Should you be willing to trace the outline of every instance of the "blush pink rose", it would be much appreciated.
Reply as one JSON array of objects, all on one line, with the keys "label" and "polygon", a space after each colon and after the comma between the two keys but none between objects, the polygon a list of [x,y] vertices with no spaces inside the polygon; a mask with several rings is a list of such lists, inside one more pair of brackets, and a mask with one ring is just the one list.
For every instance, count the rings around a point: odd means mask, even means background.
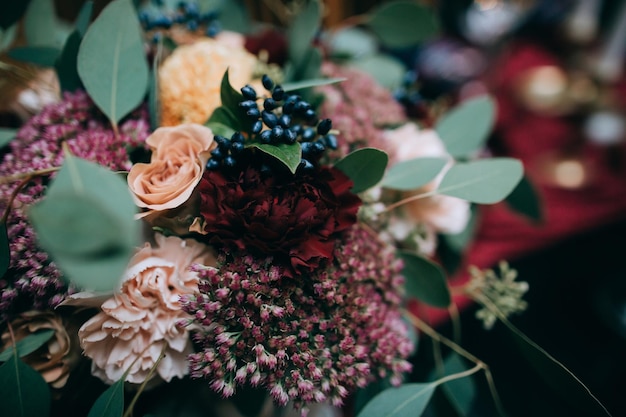
[{"label": "blush pink rose", "polygon": [[173,127],[160,127],[147,138],[147,143],[153,151],[150,163],[136,163],[131,169],[127,178],[128,184],[136,204],[140,207],[158,211],[176,208],[185,203],[190,197],[203,175],[210,153],[216,146],[213,133],[209,128],[196,124],[184,124]]},{"label": "blush pink rose", "polygon": [[[383,134],[385,149],[389,154],[390,164],[422,157],[440,157],[447,158],[449,162],[434,180],[417,190],[405,194],[404,197],[428,192],[436,189],[442,180],[445,173],[452,165],[453,161],[452,157],[448,154],[444,144],[434,130],[430,129],[421,130],[415,123],[407,123],[394,130],[386,130]],[[467,201],[454,197],[442,195],[435,195],[413,201],[402,206],[409,218],[419,222],[424,223],[435,231],[454,234],[459,233],[466,227],[470,214],[470,206]]]},{"label": "blush pink rose", "polygon": [[[163,351],[165,355],[154,373],[162,380],[169,381],[174,377],[182,378],[188,371],[186,356],[192,352],[188,330],[177,325],[179,321],[189,319],[188,315],[181,310],[180,297],[197,291],[198,274],[190,270],[190,266],[196,263],[213,266],[217,263],[209,247],[194,240],[155,235],[157,246],[145,245],[131,260],[123,278],[121,289],[101,304],[101,311],[85,323],[79,330],[80,343],[85,355],[92,359],[92,373],[107,383],[112,383],[120,379],[126,370],[131,369],[125,381],[138,384],[143,382]],[[73,297],[77,300],[84,298],[78,294]]]}]

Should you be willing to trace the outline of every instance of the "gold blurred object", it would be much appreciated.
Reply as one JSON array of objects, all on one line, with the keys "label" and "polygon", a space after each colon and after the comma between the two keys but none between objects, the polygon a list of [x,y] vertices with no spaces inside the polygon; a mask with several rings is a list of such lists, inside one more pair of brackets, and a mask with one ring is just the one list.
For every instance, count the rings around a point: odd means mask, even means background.
[{"label": "gold blurred object", "polygon": [[519,76],[515,86],[515,94],[518,100],[528,109],[537,113],[553,115],[560,115],[566,113],[571,107],[570,100],[567,99],[568,91],[568,75],[560,68],[556,66],[541,66],[529,70]]},{"label": "gold blurred object", "polygon": [[538,180],[550,186],[572,190],[582,188],[590,184],[593,179],[593,171],[590,165],[585,160],[582,154],[568,154],[554,153],[540,156],[535,163],[537,168],[536,171],[539,176]]}]

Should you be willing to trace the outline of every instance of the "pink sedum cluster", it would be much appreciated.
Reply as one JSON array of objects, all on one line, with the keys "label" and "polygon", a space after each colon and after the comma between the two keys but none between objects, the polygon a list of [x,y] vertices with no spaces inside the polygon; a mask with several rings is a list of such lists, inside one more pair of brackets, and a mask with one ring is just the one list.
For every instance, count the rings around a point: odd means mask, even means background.
[{"label": "pink sedum cluster", "polygon": [[331,263],[308,274],[294,278],[284,276],[282,268],[272,264],[272,258],[259,259],[245,254],[233,253],[219,256],[219,268],[195,267],[200,275],[199,294],[183,297],[183,309],[195,317],[187,323],[199,329],[192,336],[201,349],[189,357],[192,378],[207,378],[212,389],[226,397],[232,396],[238,388],[248,385],[265,388],[277,404],[282,406],[291,401],[305,412],[307,403],[330,401],[333,405],[341,405],[345,397],[359,387],[364,387],[377,377],[388,377],[396,385],[401,383],[403,373],[412,369],[406,359],[413,348],[400,312],[404,279],[401,275],[402,262],[394,257],[393,250],[365,229],[355,225],[336,242],[334,258]]}]

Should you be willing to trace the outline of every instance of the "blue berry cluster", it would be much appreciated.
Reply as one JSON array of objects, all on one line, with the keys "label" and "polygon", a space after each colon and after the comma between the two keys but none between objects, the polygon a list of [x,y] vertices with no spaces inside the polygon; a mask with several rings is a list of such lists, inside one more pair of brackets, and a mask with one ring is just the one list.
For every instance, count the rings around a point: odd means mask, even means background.
[{"label": "blue berry cluster", "polygon": [[[169,29],[174,25],[185,25],[187,29],[194,32],[203,27],[207,37],[214,37],[220,32],[221,28],[218,18],[218,13],[214,11],[202,13],[197,3],[193,1],[181,1],[178,5],[177,9],[172,13],[152,13],[148,11],[143,11],[139,13],[139,19],[142,25],[145,30],[164,29]],[[153,4],[159,7],[163,5],[161,0],[153,0]]]},{"label": "blue berry cluster", "polygon": [[215,170],[223,166],[231,168],[236,165],[236,157],[240,155],[243,152],[245,139],[243,135],[239,132],[235,132],[230,139],[220,135],[215,135],[214,139],[218,146],[211,152],[211,158],[207,163],[206,168],[210,170]]}]

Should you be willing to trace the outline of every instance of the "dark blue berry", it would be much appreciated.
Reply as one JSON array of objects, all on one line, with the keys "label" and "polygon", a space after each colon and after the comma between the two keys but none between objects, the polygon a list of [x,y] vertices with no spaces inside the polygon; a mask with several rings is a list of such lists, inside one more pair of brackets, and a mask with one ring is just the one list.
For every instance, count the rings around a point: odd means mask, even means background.
[{"label": "dark blue berry", "polygon": [[321,154],[326,148],[324,143],[320,141],[315,141],[317,142],[312,142],[313,144],[313,150],[315,154]]},{"label": "dark blue berry", "polygon": [[260,114],[260,111],[256,108],[250,108],[246,113],[247,116],[254,119],[259,118]]},{"label": "dark blue berry", "polygon": [[308,142],[312,140],[316,137],[316,133],[314,129],[310,127],[306,127],[302,133],[302,140],[306,142]]},{"label": "dark blue berry", "polygon": [[198,22],[194,20],[189,20],[191,21],[187,22],[187,28],[188,30],[193,32],[197,30],[198,28]]},{"label": "dark blue berry", "polygon": [[295,103],[295,111],[299,113],[303,113],[311,108],[311,106],[308,102],[304,101],[299,101]]},{"label": "dark blue berry", "polygon": [[316,115],[315,111],[312,109],[308,109],[304,114],[304,118],[308,120],[312,120],[315,119]]},{"label": "dark blue berry", "polygon": [[221,31],[221,27],[217,21],[212,21],[208,26],[205,32],[206,36],[213,38]]},{"label": "dark blue berry", "polygon": [[290,114],[294,112],[295,108],[295,102],[285,102],[283,105],[283,114]]},{"label": "dark blue berry", "polygon": [[314,165],[308,160],[303,158],[300,162],[299,166],[299,170],[300,169],[307,171],[310,171],[314,169]]},{"label": "dark blue berry", "polygon": [[243,143],[239,142],[233,142],[231,146],[231,153],[235,155],[239,154],[244,150],[245,146]]},{"label": "dark blue berry", "polygon": [[151,22],[154,27],[161,27],[166,29],[170,28],[172,24],[172,20],[168,17],[164,15],[160,15],[162,16],[158,16]]},{"label": "dark blue berry", "polygon": [[263,105],[264,109],[268,111],[271,111],[279,107],[278,103],[273,99],[272,98],[268,98],[264,100]]},{"label": "dark blue berry", "polygon": [[239,132],[235,132],[232,136],[231,138],[231,142],[235,143],[239,143],[243,144],[245,141],[245,139],[243,135]]},{"label": "dark blue berry", "polygon": [[272,139],[277,140],[281,139],[284,133],[284,129],[280,126],[276,126],[272,129],[271,133]]},{"label": "dark blue berry", "polygon": [[301,134],[303,130],[303,129],[302,125],[298,124],[291,126],[290,128],[296,135],[297,136]]},{"label": "dark blue berry", "polygon": [[291,119],[290,115],[284,114],[282,115],[281,115],[278,121],[279,124],[284,128],[290,127]]},{"label": "dark blue berry", "polygon": [[248,100],[256,100],[257,96],[257,95],[256,91],[249,85],[247,85],[241,88],[241,92],[245,99]]},{"label": "dark blue berry", "polygon": [[252,100],[245,100],[238,103],[238,106],[243,108],[246,109],[254,108],[258,108],[257,105],[256,101]]},{"label": "dark blue berry", "polygon": [[251,132],[255,134],[260,133],[263,127],[263,123],[259,120],[257,120],[257,122],[256,120],[252,126],[251,131]]},{"label": "dark blue berry", "polygon": [[272,113],[267,111],[263,111],[261,114],[262,119],[265,124],[266,125],[270,128],[274,128],[278,123],[278,119],[276,115]]},{"label": "dark blue berry", "polygon": [[272,90],[273,86],[274,88],[274,83],[272,79],[266,74],[265,73],[262,77],[262,85],[268,90]]},{"label": "dark blue berry", "polygon": [[290,129],[285,129],[284,134],[284,138],[286,143],[291,144],[296,142],[297,138],[297,134]]},{"label": "dark blue berry", "polygon": [[215,135],[214,139],[217,143],[219,148],[223,150],[227,150],[230,148],[231,144],[230,140],[229,140],[225,137],[219,135]]},{"label": "dark blue berry", "polygon": [[317,133],[322,136],[328,134],[332,127],[332,122],[331,120],[327,118],[320,121],[317,127]]},{"label": "dark blue berry", "polygon": [[155,32],[152,38],[152,43],[157,44],[162,40],[162,33],[160,32]]},{"label": "dark blue berry", "polygon": [[262,164],[260,168],[260,172],[264,174],[270,174],[271,172],[271,168],[270,166],[266,164]]},{"label": "dark blue berry", "polygon": [[272,138],[271,139],[272,133],[272,131],[270,130],[266,130],[262,132],[261,131],[260,138],[261,143],[263,143],[267,144],[271,142]]},{"label": "dark blue berry", "polygon": [[214,159],[209,159],[206,165],[207,170],[214,170],[220,167],[220,163],[218,160]]},{"label": "dark blue berry", "polygon": [[338,147],[338,141],[336,136],[332,134],[329,134],[325,136],[323,140],[327,147],[335,151]]},{"label": "dark blue berry", "polygon": [[225,154],[225,152],[221,149],[219,147],[217,148],[216,148],[210,152],[212,156],[212,158],[217,160],[221,160],[224,158]]},{"label": "dark blue berry", "polygon": [[225,157],[223,161],[223,164],[228,167],[232,167],[235,166],[236,162],[234,158],[230,155],[229,155]]},{"label": "dark blue berry", "polygon": [[282,101],[285,95],[285,91],[283,89],[280,85],[276,85],[273,90],[272,94],[272,98],[277,101]]},{"label": "dark blue berry", "polygon": [[313,153],[314,143],[312,142],[303,142],[305,143],[301,143],[301,147],[302,155],[307,157],[312,155]]}]

